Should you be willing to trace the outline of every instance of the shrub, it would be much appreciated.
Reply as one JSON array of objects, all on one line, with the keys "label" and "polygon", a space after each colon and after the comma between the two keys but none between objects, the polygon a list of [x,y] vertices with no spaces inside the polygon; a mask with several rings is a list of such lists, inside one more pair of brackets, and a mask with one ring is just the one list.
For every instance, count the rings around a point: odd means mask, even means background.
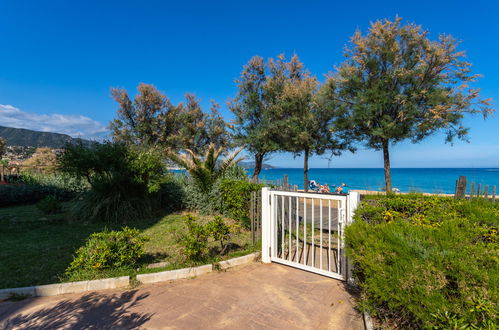
[{"label": "shrub", "polygon": [[189,260],[195,261],[199,261],[205,259],[208,248],[208,237],[209,233],[205,225],[198,223],[196,218],[191,215],[187,215],[185,222],[187,227],[187,231],[180,235],[179,242],[182,246],[182,250],[185,257]]},{"label": "shrub", "polygon": [[75,217],[82,219],[97,220],[117,222],[126,222],[139,218],[150,216],[155,209],[159,208],[157,194],[161,189],[161,184],[164,178],[164,165],[158,152],[152,149],[146,150],[119,143],[107,142],[103,144],[94,144],[87,146],[80,144],[67,145],[65,151],[60,158],[61,170],[65,172],[87,180],[90,186],[90,190],[82,195],[80,201],[73,210]]},{"label": "shrub", "polygon": [[249,228],[250,224],[249,212],[250,206],[251,193],[260,190],[264,185],[252,183],[246,180],[239,180],[223,179],[220,185],[220,192],[222,199],[222,207],[221,212],[239,221],[247,228]]},{"label": "shrub", "polygon": [[222,194],[220,190],[221,183],[226,179],[239,180],[247,180],[246,172],[241,166],[232,166],[226,170],[220,178],[216,181],[208,192],[205,192],[200,189],[194,180],[192,180],[190,176],[184,174],[178,175],[176,177],[183,189],[184,206],[188,209],[197,211],[203,214],[219,214],[223,213],[223,203]]},{"label": "shrub", "polygon": [[159,185],[159,189],[156,195],[160,205],[162,209],[170,212],[173,211],[177,211],[183,209],[185,206],[185,190],[177,176],[173,175],[165,175],[162,181]]},{"label": "shrub", "polygon": [[499,219],[499,205],[482,200],[465,201],[448,198],[412,196],[367,197],[356,211],[354,223],[346,229],[347,252],[354,264],[354,275],[357,279],[362,292],[362,306],[383,318],[388,317],[401,328],[433,328],[438,329],[461,328],[477,328],[492,329],[498,326],[498,264],[497,253],[499,246],[497,231]]},{"label": "shrub", "polygon": [[200,223],[193,215],[187,215],[185,221],[187,230],[179,236],[179,243],[181,244],[183,253],[186,259],[193,261],[200,261],[206,259],[208,251],[208,244],[210,238],[220,244],[220,250],[216,253],[223,255],[227,250],[232,234],[236,233],[238,229],[237,226],[233,226],[226,224],[221,216],[216,216],[210,221],[204,224]]},{"label": "shrub", "polygon": [[36,207],[43,213],[48,215],[57,213],[61,211],[62,207],[61,201],[55,196],[53,195],[48,195],[43,199],[36,204]]},{"label": "shrub", "polygon": [[105,231],[91,234],[85,245],[81,247],[76,251],[76,255],[71,263],[65,272],[69,279],[77,279],[80,273],[89,271],[94,272],[109,269],[128,269],[137,265],[139,261],[145,254],[144,249],[145,238],[141,237],[138,229],[132,229],[125,227],[117,231]]},{"label": "shrub", "polygon": [[62,200],[67,200],[75,197],[77,193],[83,191],[85,187],[84,183],[77,178],[57,172],[53,174],[30,174],[24,173],[19,177],[14,180],[9,179],[10,184],[4,185],[0,185],[0,207],[18,204],[23,204],[36,202],[41,200],[48,195],[53,195]]},{"label": "shrub", "polygon": [[224,221],[220,216],[215,216],[213,220],[209,222],[206,226],[208,233],[212,236],[214,240],[219,242],[221,247],[220,255],[223,255],[228,247],[228,242],[231,237],[232,230],[231,226],[227,225]]}]

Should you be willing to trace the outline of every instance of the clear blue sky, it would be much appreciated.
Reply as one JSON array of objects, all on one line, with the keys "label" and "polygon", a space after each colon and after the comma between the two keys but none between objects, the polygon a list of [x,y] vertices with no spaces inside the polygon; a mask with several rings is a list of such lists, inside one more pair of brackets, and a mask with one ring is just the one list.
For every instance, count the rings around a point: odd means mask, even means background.
[{"label": "clear blue sky", "polygon": [[[234,80],[239,74],[243,65],[254,55],[269,57],[283,52],[289,55],[296,52],[309,69],[320,78],[342,60],[343,47],[356,29],[367,30],[370,21],[382,18],[393,18],[397,15],[421,25],[435,37],[440,33],[448,33],[463,41],[460,49],[466,50],[475,72],[485,75],[476,86],[482,88],[482,97],[492,97],[496,108],[499,100],[499,41],[499,4],[495,1],[300,1],[114,1],[0,1],[0,125],[23,127],[63,132],[86,137],[99,136],[115,114],[116,106],[109,96],[110,86],[123,87],[133,92],[139,82],[153,83],[175,102],[181,101],[185,92],[192,92],[202,99],[207,111],[210,98],[221,104],[223,116],[230,119],[225,103],[235,92]],[[435,136],[417,145],[406,143],[396,146],[392,153],[392,166],[400,167],[499,167],[499,114],[485,122],[480,118],[467,119],[466,124],[471,127],[471,144],[457,143],[452,147],[443,143],[443,136]],[[330,163],[325,158],[313,157],[311,167],[382,167],[381,153],[360,150],[357,154],[333,158]],[[286,153],[271,157],[269,163],[285,167],[300,167],[302,161]]]}]

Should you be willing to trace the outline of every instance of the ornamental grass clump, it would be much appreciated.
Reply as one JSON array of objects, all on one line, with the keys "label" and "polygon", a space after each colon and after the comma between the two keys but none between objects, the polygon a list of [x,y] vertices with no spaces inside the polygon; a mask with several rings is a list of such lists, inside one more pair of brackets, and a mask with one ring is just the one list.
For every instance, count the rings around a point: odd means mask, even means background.
[{"label": "ornamental grass clump", "polygon": [[60,169],[64,172],[86,180],[91,188],[79,196],[72,211],[75,218],[85,221],[90,220],[125,223],[150,216],[158,209],[161,203],[160,190],[166,179],[164,165],[161,156],[155,149],[144,149],[127,145],[123,143],[106,142],[102,144],[94,144],[87,146],[80,144],[66,145],[64,153],[59,157]]},{"label": "ornamental grass clump", "polygon": [[498,327],[499,277],[499,242],[497,232],[499,224],[499,204],[481,200],[457,200],[450,198],[411,195],[383,197],[367,196],[356,211],[354,223],[346,229],[347,252],[355,266],[353,271],[361,290],[361,308],[369,311],[388,324],[400,328],[411,328],[454,329],[461,328],[492,329]]}]

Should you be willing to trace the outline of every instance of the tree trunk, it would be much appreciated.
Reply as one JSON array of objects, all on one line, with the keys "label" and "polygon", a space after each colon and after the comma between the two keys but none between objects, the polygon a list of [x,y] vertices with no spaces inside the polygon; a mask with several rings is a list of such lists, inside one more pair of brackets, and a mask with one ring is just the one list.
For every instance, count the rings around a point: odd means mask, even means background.
[{"label": "tree trunk", "polygon": [[308,165],[309,151],[307,148],[304,152],[304,166],[303,164],[304,170],[304,191],[307,192],[308,192]]},{"label": "tree trunk", "polygon": [[254,171],[252,179],[254,182],[258,183],[258,178],[262,168],[264,156],[264,153],[260,152],[257,152],[255,155],[255,160]]},{"label": "tree trunk", "polygon": [[389,147],[389,141],[387,140],[383,140],[382,143],[383,150],[384,164],[385,184],[385,188],[387,193],[392,193],[392,188],[391,175],[390,168]]}]

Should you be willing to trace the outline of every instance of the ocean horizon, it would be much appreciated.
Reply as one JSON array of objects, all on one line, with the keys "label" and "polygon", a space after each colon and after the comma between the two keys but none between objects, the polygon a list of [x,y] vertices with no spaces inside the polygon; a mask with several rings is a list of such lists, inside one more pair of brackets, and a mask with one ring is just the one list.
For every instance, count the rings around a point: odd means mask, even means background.
[{"label": "ocean horizon", "polygon": [[[492,167],[480,168],[476,167],[472,168],[391,168],[393,187],[405,192],[445,193],[450,194],[454,193],[456,180],[461,176],[466,176],[468,181],[468,191],[471,182],[475,182],[475,185],[480,184],[482,187],[489,186],[489,194],[492,190],[492,186],[499,186],[499,168]],[[364,190],[381,191],[384,186],[384,172],[383,168],[309,168],[309,180],[314,180],[323,184],[327,184],[331,187],[345,183],[350,190]],[[301,189],[303,188],[303,168],[279,168],[262,169],[259,178],[265,180],[275,180],[282,179],[284,175],[288,175],[289,184],[296,185]],[[254,169],[247,169],[247,174],[251,176]]]}]

